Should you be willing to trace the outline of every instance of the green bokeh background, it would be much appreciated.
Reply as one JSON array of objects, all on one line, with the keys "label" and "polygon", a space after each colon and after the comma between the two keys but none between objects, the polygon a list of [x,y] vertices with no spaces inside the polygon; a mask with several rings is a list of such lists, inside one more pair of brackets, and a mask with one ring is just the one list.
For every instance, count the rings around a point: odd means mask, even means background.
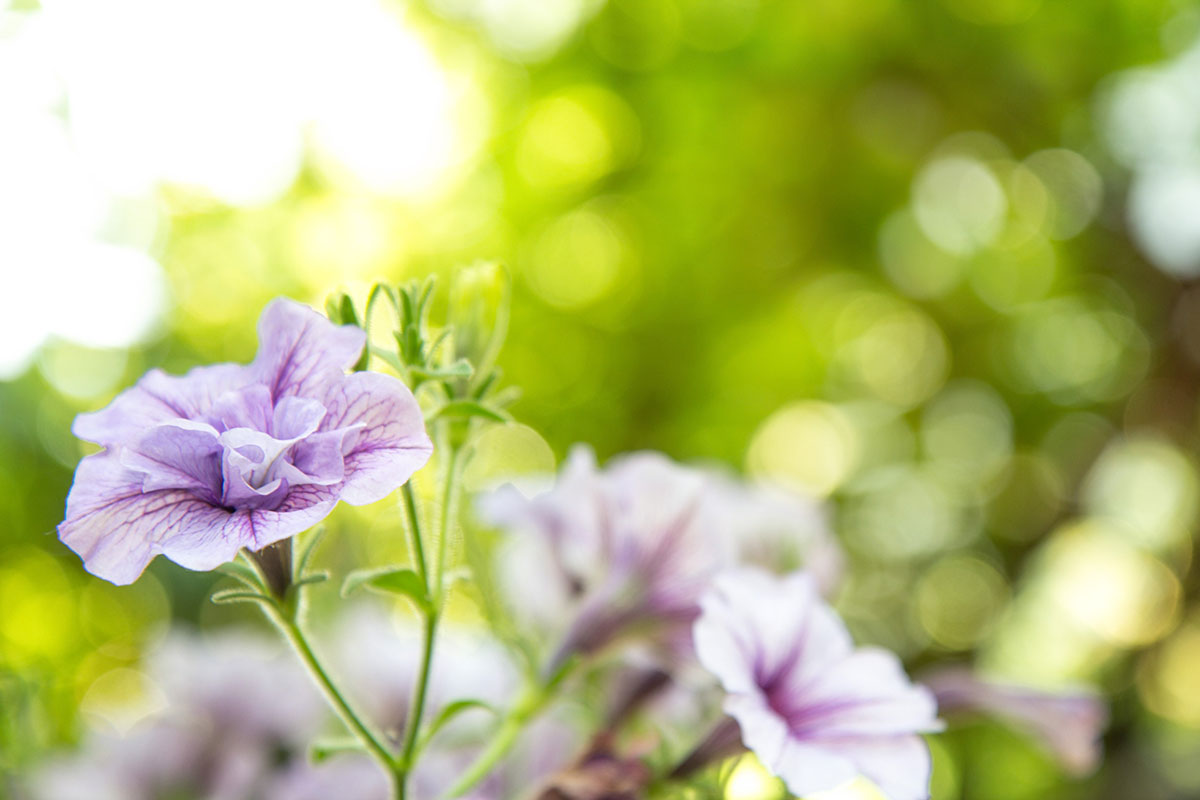
[{"label": "green bokeh background", "polygon": [[[283,197],[255,208],[231,207],[183,186],[160,189],[170,226],[159,253],[174,303],[161,335],[123,355],[50,340],[27,372],[0,385],[0,767],[15,775],[79,735],[80,713],[102,703],[103,676],[136,663],[171,618],[220,626],[240,616],[205,604],[211,578],[158,562],[137,585],[116,589],[89,576],[53,535],[81,448],[68,430],[74,414],[100,406],[153,365],[178,373],[200,363],[252,358],[258,310],[281,293],[315,304],[340,287],[362,299],[371,281],[442,275],[480,259],[503,261],[515,279],[512,324],[501,367],[523,394],[511,410],[562,456],[573,442],[590,442],[601,457],[632,449],[659,449],[678,459],[714,461],[827,497],[857,572],[838,603],[860,639],[893,647],[913,665],[970,660],[1010,678],[1041,684],[1095,683],[1114,703],[1105,764],[1094,777],[1072,780],[1026,739],[987,724],[937,737],[935,798],[1183,798],[1200,796],[1200,578],[1191,565],[1198,491],[1195,460],[1200,363],[1199,295],[1189,282],[1165,276],[1141,253],[1125,223],[1129,173],[1112,157],[1096,107],[1108,80],[1123,69],[1170,59],[1200,26],[1189,4],[1157,0],[1065,3],[1052,0],[603,0],[579,5],[574,32],[549,51],[514,59],[497,36],[449,3],[404,5],[405,18],[443,64],[469,76],[479,144],[433,199],[399,200],[345,184],[314,160]],[[330,525],[351,543],[329,545],[321,555],[338,569],[380,555],[391,517],[339,510]],[[1045,176],[1084,162],[1064,194]],[[7,294],[5,305],[57,302]]]}]

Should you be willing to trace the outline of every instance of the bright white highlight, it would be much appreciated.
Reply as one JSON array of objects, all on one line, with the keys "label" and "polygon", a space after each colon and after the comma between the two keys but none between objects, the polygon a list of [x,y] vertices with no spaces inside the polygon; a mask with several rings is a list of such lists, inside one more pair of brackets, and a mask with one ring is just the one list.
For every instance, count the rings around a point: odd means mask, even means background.
[{"label": "bright white highlight", "polygon": [[435,0],[434,7],[445,17],[470,21],[484,31],[498,51],[511,58],[523,61],[540,60],[553,54],[577,29],[579,25],[602,5],[602,0]]},{"label": "bright white highlight", "polygon": [[1128,212],[1137,241],[1156,265],[1166,273],[1183,278],[1189,278],[1200,274],[1200,167],[1192,164],[1152,167],[1138,174],[1130,190]]},{"label": "bright white highlight", "polygon": [[1099,113],[1112,154],[1134,172],[1127,210],[1134,237],[1150,260],[1162,271],[1177,278],[1191,278],[1200,275],[1200,89],[1200,39],[1191,48],[1159,66],[1119,72],[1100,96]]},{"label": "bright white highlight", "polygon": [[25,370],[44,341],[53,335],[90,347],[126,347],[146,338],[156,329],[166,304],[166,283],[161,267],[142,251],[101,241],[114,200],[92,177],[74,149],[60,120],[38,110],[16,109],[0,128],[0,268],[9,302],[0,320],[0,380],[14,378]]},{"label": "bright white highlight", "polygon": [[314,145],[319,162],[334,176],[382,193],[405,196],[427,193],[462,152],[457,97],[446,74],[411,27],[379,0],[321,0],[300,4],[274,0],[121,0],[99,4],[83,0],[53,0],[47,4],[67,85],[72,128],[82,150],[109,184],[130,192],[166,182],[206,193],[232,206],[269,204],[292,186],[304,161],[306,142]]}]

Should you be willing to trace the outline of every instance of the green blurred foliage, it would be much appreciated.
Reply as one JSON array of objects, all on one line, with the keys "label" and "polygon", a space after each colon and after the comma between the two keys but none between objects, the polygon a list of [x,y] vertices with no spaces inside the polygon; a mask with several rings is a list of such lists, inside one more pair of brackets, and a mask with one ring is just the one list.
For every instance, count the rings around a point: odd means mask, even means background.
[{"label": "green blurred foliage", "polygon": [[[1171,0],[1065,3],[1042,0],[616,0],[575,4],[579,19],[560,45],[514,59],[504,38],[448,0],[408,8],[408,19],[442,63],[472,81],[482,145],[431,199],[402,200],[347,186],[313,163],[281,199],[255,208],[234,208],[176,186],[161,190],[171,226],[161,255],[175,306],[162,337],[124,355],[50,341],[30,371],[0,388],[0,771],[18,771],[73,736],[98,676],[132,664],[172,618],[221,625],[240,614],[205,604],[213,579],[158,562],[135,587],[99,584],[52,535],[81,449],[68,431],[74,413],[100,406],[153,365],[179,373],[197,364],[253,357],[255,317],[266,300],[282,293],[318,304],[342,287],[361,303],[370,280],[405,280],[483,260],[504,262],[514,277],[514,306],[500,366],[522,395],[510,410],[562,455],[573,442],[590,442],[601,456],[650,447],[684,460],[713,460],[829,498],[858,571],[839,603],[859,638],[896,648],[911,664],[970,659],[1016,679],[1097,681],[1115,702],[1108,761],[1097,776],[1075,783],[1024,740],[988,725],[940,736],[936,798],[1185,798],[1200,791],[1194,756],[1200,746],[1200,570],[1191,569],[1197,497],[1197,397],[1200,387],[1194,288],[1158,273],[1138,251],[1124,225],[1125,176],[1107,153],[1092,109],[1096,91],[1113,72],[1166,56],[1160,32],[1188,8]],[[339,510],[319,556],[334,570],[403,556],[396,520],[383,511]]]}]

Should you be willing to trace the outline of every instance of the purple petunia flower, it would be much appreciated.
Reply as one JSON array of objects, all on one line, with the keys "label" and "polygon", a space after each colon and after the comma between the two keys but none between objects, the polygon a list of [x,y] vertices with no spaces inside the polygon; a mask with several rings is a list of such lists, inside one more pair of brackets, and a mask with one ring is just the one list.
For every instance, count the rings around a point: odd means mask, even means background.
[{"label": "purple petunia flower", "polygon": [[301,753],[307,742],[321,730],[328,718],[323,701],[298,663],[273,642],[249,631],[226,630],[208,637],[174,631],[146,661],[147,677],[162,693],[167,706],[144,719],[124,735],[101,729],[88,730],[79,753],[61,754],[42,765],[31,774],[27,786],[31,800],[156,800],[166,797],[203,797],[209,800],[246,800],[260,796],[259,786],[277,771],[276,759],[282,754]]},{"label": "purple petunia flower", "polygon": [[[698,610],[697,600],[729,549],[702,508],[706,480],[703,473],[679,465],[656,453],[635,453],[616,458],[600,471],[590,448],[574,447],[553,488],[528,500],[510,485],[483,499],[479,511],[488,522],[516,532],[503,558],[510,596],[524,616],[558,629],[564,610],[570,620],[555,661],[575,652],[592,653],[633,629],[649,629],[670,639],[673,633],[685,632]],[[527,577],[532,573],[548,575],[534,587]]]},{"label": "purple petunia flower", "polygon": [[962,667],[950,667],[935,671],[921,679],[933,692],[943,714],[988,714],[1007,721],[1015,727],[1032,735],[1052,753],[1067,772],[1078,777],[1093,772],[1100,762],[1102,755],[1101,735],[1108,721],[1108,709],[1097,693],[1084,689],[1051,691],[987,680]]},{"label": "purple petunia flower", "polygon": [[[501,586],[523,620],[532,620],[562,637],[560,656],[573,652],[593,652],[631,631],[644,631],[670,657],[691,653],[690,626],[699,610],[698,600],[719,568],[732,563],[751,563],[775,571],[793,570],[801,564],[818,578],[823,591],[832,591],[841,577],[843,557],[818,503],[771,487],[748,484],[716,470],[683,466],[656,452],[637,452],[616,457],[600,470],[589,447],[574,447],[551,488],[528,498],[509,485],[481,498],[478,511],[485,521],[511,532],[499,557]],[[547,577],[530,583],[530,573]]]},{"label": "purple petunia flower", "polygon": [[282,298],[269,303],[259,322],[260,351],[250,365],[226,364],[197,368],[180,377],[153,370],[102,410],[77,417],[73,433],[106,449],[80,461],[58,533],[63,542],[82,557],[87,570],[118,585],[133,582],[159,552],[188,569],[207,570],[234,559],[242,547],[254,550],[302,532],[329,514],[339,499],[358,506],[379,500],[401,485],[429,459],[432,449],[418,404],[406,386],[394,377],[368,372],[345,373],[361,355],[366,335],[359,327],[336,326],[304,305]]},{"label": "purple petunia flower", "polygon": [[854,649],[851,638],[836,613],[821,601],[812,577],[799,572],[782,579],[749,567],[722,574],[702,600],[702,612],[694,627],[695,646],[701,663],[718,678],[726,691],[725,710],[738,722],[742,742],[797,796],[834,788],[863,774],[894,800],[916,800],[929,796],[930,754],[919,733],[940,730],[934,698],[926,688],[912,686],[894,654],[875,648]]}]

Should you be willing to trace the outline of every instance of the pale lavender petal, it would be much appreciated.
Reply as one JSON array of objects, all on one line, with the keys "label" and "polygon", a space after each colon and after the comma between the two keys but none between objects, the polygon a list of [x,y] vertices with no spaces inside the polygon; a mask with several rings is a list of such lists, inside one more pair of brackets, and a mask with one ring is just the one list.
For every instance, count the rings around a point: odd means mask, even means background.
[{"label": "pale lavender petal", "polygon": [[924,800],[930,796],[929,788],[932,766],[929,748],[918,735],[879,738],[849,739],[839,743],[835,752],[848,758],[891,800]]},{"label": "pale lavender petal", "polygon": [[227,507],[241,510],[254,509],[275,509],[286,497],[291,487],[281,478],[275,478],[258,487],[254,486],[244,475],[228,470],[225,476],[221,498],[221,504]]},{"label": "pale lavender petal", "polygon": [[273,414],[272,401],[269,389],[264,385],[255,383],[243,386],[225,393],[216,398],[210,415],[221,431],[236,428],[247,428],[263,431],[269,430]]},{"label": "pale lavender petal", "polygon": [[1058,760],[1067,771],[1075,775],[1086,775],[1097,767],[1102,757],[1101,735],[1108,722],[1108,708],[1096,691],[1079,688],[1052,690],[1020,686],[983,679],[966,668],[951,667],[939,670],[925,677],[923,681],[935,694],[940,709],[945,713],[981,713],[995,715],[1036,737]]},{"label": "pale lavender petal", "polygon": [[[816,738],[836,738],[886,735],[916,731],[929,732],[943,729],[937,721],[937,704],[932,692],[922,686],[914,686],[909,680],[898,658],[892,653],[876,648],[862,648],[838,663],[836,669],[825,670],[815,678],[802,678],[792,675],[785,690],[790,689],[804,707],[802,729],[797,734],[810,734]],[[922,721],[916,728],[913,721]]]},{"label": "pale lavender petal", "polygon": [[328,516],[336,504],[338,497],[335,487],[309,485],[290,488],[281,505],[273,509],[242,509],[227,515],[222,526],[202,531],[193,531],[184,536],[164,537],[161,544],[163,555],[191,570],[210,570],[234,558],[241,546],[255,551],[269,544],[303,532]]},{"label": "pale lavender petal", "polygon": [[[843,755],[793,739],[788,739],[784,743],[778,756],[772,761],[763,763],[782,780],[790,791],[798,797],[836,788],[851,781],[862,773],[861,768],[851,759]],[[890,800],[901,800],[901,798],[890,798]]]},{"label": "pale lavender petal", "polygon": [[742,741],[765,765],[770,766],[777,764],[791,735],[785,722],[779,715],[772,713],[763,696],[748,692],[727,695],[723,707],[727,714],[737,721],[741,734]]},{"label": "pale lavender petal", "polygon": [[366,342],[365,332],[356,326],[337,326],[307,306],[285,298],[277,298],[267,306],[258,322],[259,350],[250,368],[255,381],[266,385],[273,399],[290,396],[319,397],[332,379],[336,380],[356,363]]},{"label": "pale lavender petal", "polygon": [[[803,572],[780,579],[753,567],[726,571],[714,581],[713,589],[704,602],[705,613],[722,614],[717,608],[725,607],[720,623],[727,627],[733,625],[743,629],[754,645],[752,656],[757,679],[767,679],[785,670],[800,684],[824,672],[828,666],[849,656],[853,648],[849,634],[835,613],[821,601],[814,580]],[[780,613],[781,608],[789,609],[789,613]],[[766,603],[762,598],[773,598]]]},{"label": "pale lavender petal", "polygon": [[278,440],[265,433],[244,428],[238,428],[221,433],[219,439],[224,448],[223,459],[223,483],[220,503],[226,507],[236,509],[254,509],[273,508],[281,502],[288,492],[289,486],[275,474],[284,454],[293,442]]},{"label": "pale lavender petal", "polygon": [[[67,500],[65,519],[58,527],[58,534],[65,544],[82,557],[88,571],[115,584],[124,585],[135,580],[154,556],[163,550],[164,540],[205,536],[209,530],[221,530],[230,514],[199,499],[189,492],[176,490],[142,492],[143,474],[129,470],[121,465],[115,454],[104,452],[83,458],[77,469],[75,481]],[[215,563],[232,560],[235,550]]]},{"label": "pale lavender petal", "polygon": [[340,430],[313,434],[298,442],[291,449],[291,463],[280,464],[278,475],[294,487],[312,483],[330,485],[341,482],[345,475],[345,467],[343,455],[344,443],[348,436],[356,435],[356,429],[344,429]]},{"label": "pale lavender petal", "polygon": [[269,430],[275,438],[283,440],[295,440],[308,436],[318,430],[321,422],[327,413],[325,407],[317,400],[292,396],[281,399],[275,408],[270,428],[260,428],[260,430]]},{"label": "pale lavender petal", "polygon": [[203,420],[212,410],[218,397],[252,381],[247,367],[234,364],[222,364],[195,368],[183,376],[170,376],[160,370],[151,370],[133,387],[121,393],[104,410],[78,415],[71,429],[77,437],[106,446],[136,440],[149,426],[178,419]]},{"label": "pale lavender petal", "polygon": [[179,420],[174,422],[161,424],[153,428],[132,447],[114,451],[123,466],[143,474],[141,490],[146,492],[167,489],[184,489],[196,492],[200,498],[212,502],[219,498],[222,484],[221,467],[223,447],[219,441],[217,431],[207,424]]},{"label": "pale lavender petal", "polygon": [[804,573],[782,578],[754,569],[744,568],[720,575],[702,601],[702,613],[694,626],[695,650],[702,664],[719,679],[728,693],[724,709],[738,722],[745,745],[798,795],[834,788],[860,774],[874,779],[897,800],[914,800],[928,796],[929,759],[923,742],[913,734],[940,729],[932,694],[923,687],[912,686],[895,655],[872,647],[854,650],[847,631],[834,612],[819,599],[814,580]]},{"label": "pale lavender petal", "polygon": [[321,425],[322,432],[360,425],[360,430],[344,455],[345,471],[342,499],[354,505],[363,505],[378,501],[399,487],[427,462],[432,452],[432,444],[426,432],[420,408],[409,389],[396,378],[372,372],[359,372],[347,377],[328,392],[323,401],[328,413]]}]

